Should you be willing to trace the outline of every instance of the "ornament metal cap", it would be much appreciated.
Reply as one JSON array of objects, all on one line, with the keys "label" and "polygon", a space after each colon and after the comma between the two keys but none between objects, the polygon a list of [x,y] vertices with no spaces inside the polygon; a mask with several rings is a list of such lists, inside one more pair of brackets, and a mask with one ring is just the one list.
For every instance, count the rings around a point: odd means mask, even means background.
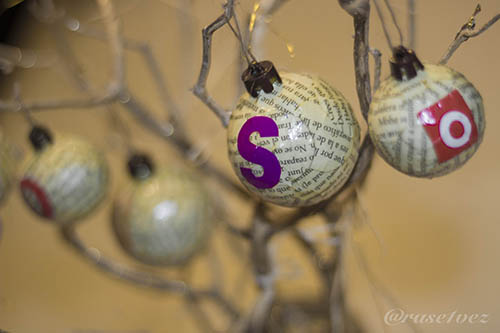
[{"label": "ornament metal cap", "polygon": [[143,180],[149,178],[153,174],[154,168],[153,164],[149,156],[142,154],[133,154],[129,159],[127,164],[130,175],[134,178],[139,180]]},{"label": "ornament metal cap", "polygon": [[393,49],[393,56],[390,61],[391,71],[391,76],[400,81],[409,80],[417,76],[418,70],[424,69],[423,65],[417,57],[413,50],[407,49],[403,46],[398,46]]},{"label": "ornament metal cap", "polygon": [[257,97],[260,90],[262,90],[266,93],[271,93],[273,90],[273,83],[276,82],[282,83],[282,80],[272,62],[268,61],[257,62],[253,61],[249,66],[243,73],[241,77],[244,83],[247,90],[252,97]]},{"label": "ornament metal cap", "polygon": [[33,126],[29,134],[29,139],[32,145],[36,151],[40,151],[44,149],[47,145],[52,143],[52,137],[48,129],[45,128],[40,126]]}]

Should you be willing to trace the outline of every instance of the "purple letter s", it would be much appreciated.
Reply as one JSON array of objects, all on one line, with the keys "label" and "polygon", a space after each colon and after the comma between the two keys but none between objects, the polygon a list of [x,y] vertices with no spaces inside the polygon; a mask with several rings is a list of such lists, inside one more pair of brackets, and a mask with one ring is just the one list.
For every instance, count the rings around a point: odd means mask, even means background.
[{"label": "purple letter s", "polygon": [[241,129],[238,136],[237,146],[241,156],[248,161],[262,166],[264,170],[262,176],[256,177],[249,168],[240,168],[242,174],[249,183],[260,189],[272,188],[279,183],[281,174],[281,167],[279,161],[275,155],[267,149],[257,146],[250,142],[250,135],[255,132],[259,133],[261,137],[275,137],[279,135],[279,130],[277,125],[271,118],[263,116],[256,116],[247,120]]}]

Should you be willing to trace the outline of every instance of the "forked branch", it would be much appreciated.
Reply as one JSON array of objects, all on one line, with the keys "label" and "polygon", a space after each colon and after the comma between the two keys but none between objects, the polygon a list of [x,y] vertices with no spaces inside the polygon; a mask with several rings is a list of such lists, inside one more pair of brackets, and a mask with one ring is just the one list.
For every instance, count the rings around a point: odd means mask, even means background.
[{"label": "forked branch", "polygon": [[228,126],[230,116],[230,112],[226,110],[215,101],[208,93],[206,87],[211,64],[211,55],[212,37],[213,33],[222,27],[230,21],[234,14],[234,0],[228,0],[224,7],[224,13],[213,22],[202,30],[203,44],[203,50],[201,70],[196,84],[193,88],[193,93],[206,105],[211,109],[220,120],[225,128]]},{"label": "forked branch", "polygon": [[497,14],[479,29],[474,31],[476,24],[475,20],[481,9],[480,5],[477,5],[475,10],[473,14],[469,19],[460,29],[444,55],[439,62],[439,64],[444,65],[446,64],[458,48],[465,42],[471,38],[476,37],[483,33],[500,20],[500,14]]}]

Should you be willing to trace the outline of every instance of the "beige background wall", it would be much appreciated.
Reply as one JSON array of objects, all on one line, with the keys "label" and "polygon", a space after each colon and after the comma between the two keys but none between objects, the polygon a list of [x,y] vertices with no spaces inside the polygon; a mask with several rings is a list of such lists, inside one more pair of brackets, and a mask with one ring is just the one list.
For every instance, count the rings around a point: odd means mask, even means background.
[{"label": "beige background wall", "polygon": [[[444,313],[489,314],[489,323],[482,325],[418,325],[421,332],[500,332],[500,293],[498,191],[500,187],[500,112],[499,78],[500,74],[500,23],[481,36],[464,44],[448,64],[472,80],[484,98],[487,126],[484,142],[475,156],[461,169],[448,176],[430,181],[410,178],[397,172],[377,157],[361,195],[370,223],[380,236],[381,246],[368,226],[355,227],[354,244],[364,252],[371,269],[404,308],[412,313]],[[196,326],[181,298],[128,285],[101,273],[82,260],[62,243],[53,227],[34,216],[22,203],[16,188],[0,210],[4,228],[0,242],[0,328],[13,332],[73,332],[86,329],[114,332],[196,332]],[[116,5],[123,18],[125,36],[149,42],[188,124],[189,133],[210,158],[232,175],[226,156],[225,133],[215,118],[188,90],[196,80],[201,56],[201,28],[220,14],[221,0],[193,0],[191,11],[185,12],[181,0],[144,1],[118,0]],[[358,110],[352,64],[352,19],[332,0],[291,0],[270,23],[271,31],[263,42],[263,54],[282,69],[318,73],[344,93]],[[109,199],[81,228],[82,237],[107,255],[144,269],[123,254],[114,239],[109,225],[110,203],[113,196],[118,195],[126,179],[123,149],[104,109],[47,111],[36,115],[36,119],[56,130],[83,135],[106,152],[113,171]],[[458,29],[471,14],[477,2],[465,0],[417,1],[418,28],[417,53],[423,61],[437,62]],[[370,332],[408,332],[407,326],[386,327],[382,316],[393,306],[376,293],[374,297],[351,247],[348,251],[347,277],[350,304]],[[5,78],[2,88],[3,99],[11,95],[13,81],[21,82],[24,100],[81,95],[58,66],[53,69],[21,70]],[[229,108],[239,87],[236,79],[237,45],[229,30],[225,29],[214,38],[213,69],[209,89]],[[70,34],[84,72],[97,87],[103,87],[111,72],[109,55],[105,44]],[[128,85],[159,117],[164,117],[160,101],[143,61],[137,54],[127,53]],[[240,286],[253,283],[242,271],[223,240],[217,238],[216,249],[230,265],[227,293],[237,294],[240,305],[249,305],[253,292]],[[134,144],[152,153],[162,163],[176,163],[172,149],[142,128],[132,124]],[[21,24],[17,41],[22,47],[50,49],[53,45],[45,27],[29,19]],[[29,156],[27,141],[28,126],[18,114],[0,115],[2,131]],[[388,50],[377,18],[372,14],[371,44],[383,52],[384,77],[388,72]],[[92,1],[68,2],[72,15],[94,22],[97,15]],[[247,224],[249,209],[243,203],[225,196],[229,215],[236,223]],[[288,250],[286,239],[278,238],[273,245],[285,267],[304,261]],[[483,0],[478,26],[500,11],[499,0]],[[309,289],[311,268],[303,267],[296,278],[289,274],[283,282]],[[167,276],[183,277],[191,271],[205,272],[208,258],[202,257],[184,271],[161,271]],[[393,0],[397,16],[406,28],[406,1]],[[240,18],[251,11],[253,2],[244,0],[238,7]],[[287,42],[294,46],[294,57],[287,52]],[[202,284],[206,275],[198,275],[196,279]],[[303,289],[306,294],[315,290]]]}]

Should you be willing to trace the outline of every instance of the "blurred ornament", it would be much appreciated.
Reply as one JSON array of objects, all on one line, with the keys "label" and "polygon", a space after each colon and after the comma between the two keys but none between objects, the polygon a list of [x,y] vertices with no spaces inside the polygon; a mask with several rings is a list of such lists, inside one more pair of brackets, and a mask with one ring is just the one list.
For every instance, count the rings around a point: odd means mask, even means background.
[{"label": "blurred ornament", "polygon": [[209,234],[212,217],[212,209],[208,195],[199,178],[195,174],[188,170],[172,168],[164,168],[155,172],[149,158],[144,155],[133,155],[128,164],[130,174],[134,179],[127,190],[115,200],[113,219],[113,226],[121,246],[132,256],[145,263],[155,265],[180,265],[188,261],[204,244]]},{"label": "blurred ornament", "polygon": [[14,179],[14,163],[11,148],[8,143],[4,139],[2,133],[0,133],[0,204],[6,198],[11,186]]},{"label": "blurred ornament", "polygon": [[31,161],[20,184],[22,194],[27,204],[38,214],[58,224],[68,224],[76,221],[86,216],[101,202],[107,190],[108,178],[108,169],[104,157],[91,144],[76,137],[62,137],[53,143],[50,133],[44,128],[35,126],[30,133],[30,140],[35,150],[35,155]]},{"label": "blurred ornament", "polygon": [[294,207],[313,205],[326,199],[339,190],[351,174],[358,156],[360,129],[349,104],[342,94],[320,78],[304,74],[284,73],[280,76],[270,62],[252,63],[242,76],[248,92],[242,95],[236,108],[232,113],[228,128],[228,154],[234,170],[247,189],[266,200],[279,205]]},{"label": "blurred ornament", "polygon": [[379,154],[392,166],[398,170],[411,176],[430,178],[447,174],[463,165],[477,150],[482,140],[485,127],[484,109],[481,96],[472,84],[461,74],[443,65],[422,64],[413,51],[400,46],[394,49],[391,66],[392,75],[382,83],[374,95],[368,116],[369,133]]}]

